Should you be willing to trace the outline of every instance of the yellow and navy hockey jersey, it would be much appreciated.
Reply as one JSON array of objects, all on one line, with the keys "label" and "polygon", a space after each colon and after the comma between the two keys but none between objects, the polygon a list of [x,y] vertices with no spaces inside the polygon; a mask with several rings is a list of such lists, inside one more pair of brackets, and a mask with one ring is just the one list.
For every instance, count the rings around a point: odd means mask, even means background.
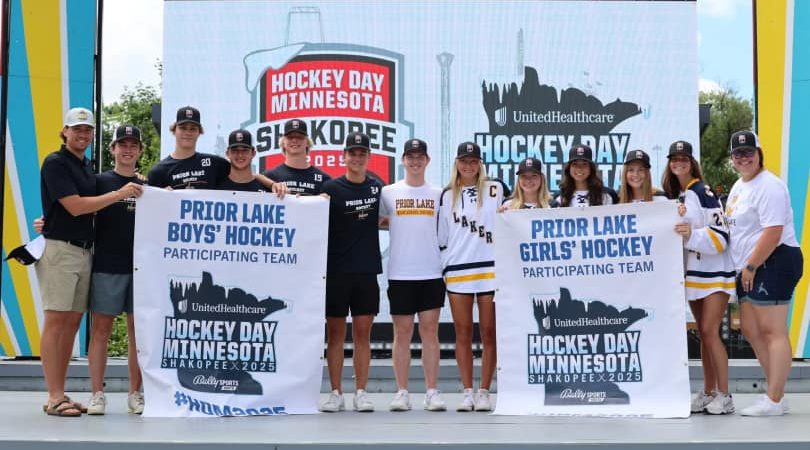
[{"label": "yellow and navy hockey jersey", "polygon": [[686,296],[688,300],[701,299],[716,291],[720,291],[735,295],[735,273],[730,253],[727,251],[729,243],[729,233],[722,207],[718,199],[704,183],[694,179],[681,194],[678,200],[686,205],[685,220],[691,224],[692,232],[689,240],[684,244],[686,273],[685,278]]}]

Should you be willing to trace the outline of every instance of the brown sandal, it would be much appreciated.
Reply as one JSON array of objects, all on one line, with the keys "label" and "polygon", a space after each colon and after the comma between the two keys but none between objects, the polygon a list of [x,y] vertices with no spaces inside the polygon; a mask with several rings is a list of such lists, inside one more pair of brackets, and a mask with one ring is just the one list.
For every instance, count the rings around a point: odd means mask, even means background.
[{"label": "brown sandal", "polygon": [[[79,402],[75,402],[70,399],[71,398],[66,395],[62,399],[72,403],[73,403],[74,407],[80,411],[82,413],[87,413],[87,407],[82,404]],[[42,406],[43,412],[47,412],[48,407],[47,403]]]},{"label": "brown sandal", "polygon": [[82,415],[81,410],[73,403],[67,398],[63,398],[63,399],[56,403],[48,406],[45,411],[47,415],[62,417],[78,417]]}]

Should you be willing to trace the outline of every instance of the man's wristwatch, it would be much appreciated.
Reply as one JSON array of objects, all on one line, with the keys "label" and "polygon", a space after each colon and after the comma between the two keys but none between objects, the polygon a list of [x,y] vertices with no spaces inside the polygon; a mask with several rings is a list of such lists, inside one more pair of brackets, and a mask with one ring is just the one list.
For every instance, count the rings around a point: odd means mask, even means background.
[{"label": "man's wristwatch", "polygon": [[753,273],[754,272],[757,270],[757,267],[751,264],[747,264],[744,268],[746,270]]}]

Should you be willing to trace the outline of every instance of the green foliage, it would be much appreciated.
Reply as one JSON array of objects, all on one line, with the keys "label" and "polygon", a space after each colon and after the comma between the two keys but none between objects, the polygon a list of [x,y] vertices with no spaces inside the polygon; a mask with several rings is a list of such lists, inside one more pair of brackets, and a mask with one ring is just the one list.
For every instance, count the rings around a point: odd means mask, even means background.
[{"label": "green foliage", "polygon": [[119,356],[127,356],[128,346],[127,334],[126,315],[120,315],[115,318],[113,326],[113,330],[108,347],[108,356],[118,357]]},{"label": "green foliage", "polygon": [[718,193],[728,193],[738,176],[731,166],[728,149],[731,135],[736,131],[753,128],[753,108],[751,102],[742,98],[734,89],[724,87],[721,91],[699,92],[699,103],[704,104],[711,104],[710,123],[701,137],[701,167],[708,184],[715,188]]},{"label": "green foliage", "polygon": [[157,87],[140,83],[133,89],[125,88],[124,92],[118,100],[103,107],[102,122],[102,171],[112,169],[113,161],[109,149],[116,126],[126,123],[133,124],[140,129],[144,150],[138,165],[139,171],[144,174],[160,159],[160,140],[157,132],[151,120],[151,104],[160,102],[161,98]]}]

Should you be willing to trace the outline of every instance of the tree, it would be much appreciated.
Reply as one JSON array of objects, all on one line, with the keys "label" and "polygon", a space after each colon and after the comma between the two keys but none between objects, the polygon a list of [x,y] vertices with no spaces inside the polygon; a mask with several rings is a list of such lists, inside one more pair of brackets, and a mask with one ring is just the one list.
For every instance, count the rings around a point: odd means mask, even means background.
[{"label": "tree", "polygon": [[134,89],[126,88],[118,101],[103,106],[102,123],[102,171],[112,168],[113,164],[112,158],[108,150],[116,127],[125,123],[133,124],[141,130],[141,135],[144,151],[138,163],[139,171],[144,174],[160,159],[160,139],[151,119],[151,104],[160,102],[161,98],[157,87],[138,83]]},{"label": "tree", "polygon": [[745,129],[751,129],[753,124],[753,108],[751,102],[744,99],[732,88],[723,88],[719,91],[699,92],[699,103],[712,105],[709,124],[701,137],[700,145],[701,151],[701,165],[704,176],[708,184],[715,188],[718,193],[728,193],[738,176],[731,166],[728,149],[731,136],[734,132]]}]

